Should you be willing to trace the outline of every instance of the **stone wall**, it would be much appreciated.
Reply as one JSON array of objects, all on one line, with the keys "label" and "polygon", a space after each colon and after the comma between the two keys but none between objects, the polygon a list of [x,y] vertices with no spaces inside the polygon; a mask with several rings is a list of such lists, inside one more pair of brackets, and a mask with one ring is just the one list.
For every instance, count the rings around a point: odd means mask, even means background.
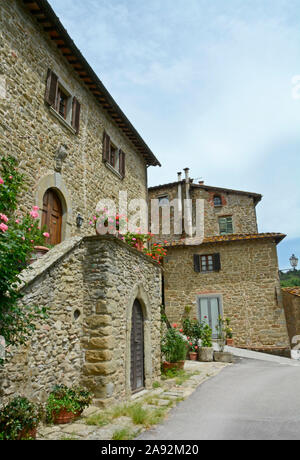
[{"label": "stone wall", "polygon": [[[196,225],[196,219],[195,212],[197,199],[204,199],[204,237],[208,237],[220,235],[219,220],[220,217],[229,216],[233,216],[233,232],[236,234],[254,234],[258,232],[256,212],[256,206],[253,197],[248,195],[229,192],[212,191],[196,186],[192,186],[190,194],[193,204],[193,225]],[[178,198],[178,184],[172,184],[159,187],[149,188],[149,201],[168,194],[170,202]],[[160,228],[161,235],[157,238],[158,240],[167,239],[178,240],[183,235],[174,235],[174,212],[171,208],[171,236],[162,233],[162,229]],[[213,199],[215,194],[222,198],[222,207],[214,207]],[[182,189],[182,194],[183,200],[186,199],[185,185],[183,182]]]},{"label": "stone wall", "polygon": [[[282,302],[277,296],[280,290],[277,255],[275,242],[271,240],[254,240],[238,241],[216,244],[204,244],[196,246],[169,247],[167,256],[164,263],[164,274],[166,311],[171,322],[180,322],[185,312],[185,307],[191,307],[191,317],[198,317],[197,297],[214,294],[221,296],[224,317],[229,317],[232,321],[235,343],[237,347],[265,350],[273,350],[282,351],[289,348],[289,343]],[[221,263],[221,272],[199,273],[194,271],[193,254],[206,255],[220,253]]]},{"label": "stone wall", "polygon": [[73,238],[56,247],[24,273],[23,303],[47,307],[49,311],[49,318],[37,324],[37,329],[27,347],[8,351],[1,381],[2,402],[16,394],[22,394],[32,399],[44,401],[54,384],[83,384],[94,393],[96,405],[103,406],[122,400],[131,395],[130,379],[130,349],[131,317],[133,302],[138,299],[143,307],[145,320],[144,330],[145,336],[145,386],[151,389],[153,381],[160,377],[160,316],[161,294],[161,269],[155,261],[115,238],[107,237],[97,237]]},{"label": "stone wall", "polygon": [[[42,201],[45,191],[51,187],[57,189],[62,200],[64,216],[63,231],[64,238],[77,234],[76,217],[79,212],[85,219],[84,226],[81,231],[83,235],[89,232],[88,222],[94,212],[97,202],[104,197],[118,201],[120,190],[127,191],[128,199],[141,198],[147,199],[147,174],[145,160],[129,140],[105,112],[47,35],[25,8],[19,0],[11,0],[0,2],[0,76],[5,77],[6,97],[0,96],[0,155],[11,154],[18,159],[20,171],[27,175],[27,189],[20,198],[21,209],[27,211],[33,204],[42,207]],[[47,74],[48,68],[52,69],[67,85],[71,93],[75,95],[81,104],[80,130],[77,136],[55,117],[44,101]],[[102,146],[104,129],[108,132],[115,144],[126,153],[126,175],[123,181],[102,162]],[[67,148],[67,157],[63,163],[61,172],[56,171],[56,154],[61,145]]]},{"label": "stone wall", "polygon": [[292,341],[295,336],[300,336],[300,288],[295,288],[294,290],[291,288],[287,288],[282,290],[283,301],[288,330],[290,342],[292,347],[295,347],[300,341],[293,342]]}]

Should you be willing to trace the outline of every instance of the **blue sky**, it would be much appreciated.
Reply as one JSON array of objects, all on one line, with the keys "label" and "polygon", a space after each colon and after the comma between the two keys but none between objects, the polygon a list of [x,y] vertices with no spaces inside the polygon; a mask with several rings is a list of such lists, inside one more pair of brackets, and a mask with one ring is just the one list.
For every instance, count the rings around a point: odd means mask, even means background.
[{"label": "blue sky", "polygon": [[278,246],[280,268],[288,268],[291,252],[300,257],[300,100],[292,98],[292,78],[300,73],[300,15],[299,0],[152,0],[148,2],[133,0],[49,0],[52,6],[75,42],[120,106],[162,163],[163,168],[151,168],[149,174],[150,186],[176,180],[176,172],[190,166],[192,178],[203,178],[207,184],[262,193],[264,197],[257,210],[260,232],[287,232],[288,238]]}]

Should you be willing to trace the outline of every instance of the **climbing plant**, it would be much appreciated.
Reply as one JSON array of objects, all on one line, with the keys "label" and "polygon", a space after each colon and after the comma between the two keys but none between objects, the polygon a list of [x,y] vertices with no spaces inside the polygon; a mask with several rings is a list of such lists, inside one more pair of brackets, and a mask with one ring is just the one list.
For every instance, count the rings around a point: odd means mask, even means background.
[{"label": "climbing plant", "polygon": [[38,207],[34,207],[30,212],[24,213],[18,210],[18,197],[24,186],[24,176],[17,171],[17,161],[12,157],[3,157],[0,161],[0,336],[4,337],[7,345],[19,345],[24,343],[35,328],[34,324],[35,320],[46,314],[45,310],[35,306],[24,306],[20,304],[22,296],[18,289],[21,282],[19,276],[22,270],[27,267],[32,252],[35,245],[45,244],[45,239],[50,236],[39,228],[39,218]]}]

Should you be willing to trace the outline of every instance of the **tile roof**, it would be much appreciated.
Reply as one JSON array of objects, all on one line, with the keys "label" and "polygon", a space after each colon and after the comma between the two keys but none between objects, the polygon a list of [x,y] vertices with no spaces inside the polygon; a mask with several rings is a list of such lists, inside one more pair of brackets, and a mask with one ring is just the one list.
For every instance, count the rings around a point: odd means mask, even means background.
[{"label": "tile roof", "polygon": [[284,239],[287,235],[280,233],[259,233],[255,234],[234,234],[218,236],[207,237],[202,241],[198,238],[192,238],[182,239],[178,241],[174,241],[164,245],[167,247],[173,247],[192,246],[196,246],[202,244],[220,243],[236,241],[241,241],[263,239],[275,239],[276,243],[277,244]]},{"label": "tile roof", "polygon": [[290,287],[286,288],[283,288],[283,291],[287,292],[293,295],[298,296],[300,297],[300,287]]}]

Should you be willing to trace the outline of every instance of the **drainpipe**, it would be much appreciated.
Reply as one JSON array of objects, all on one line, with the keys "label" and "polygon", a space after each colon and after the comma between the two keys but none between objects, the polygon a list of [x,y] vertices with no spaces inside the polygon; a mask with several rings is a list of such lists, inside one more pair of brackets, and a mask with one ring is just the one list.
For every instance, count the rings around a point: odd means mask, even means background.
[{"label": "drainpipe", "polygon": [[184,168],[185,173],[186,193],[186,201],[187,199],[186,206],[185,219],[187,219],[187,232],[189,237],[192,237],[192,210],[190,204],[190,185],[189,168]]}]

